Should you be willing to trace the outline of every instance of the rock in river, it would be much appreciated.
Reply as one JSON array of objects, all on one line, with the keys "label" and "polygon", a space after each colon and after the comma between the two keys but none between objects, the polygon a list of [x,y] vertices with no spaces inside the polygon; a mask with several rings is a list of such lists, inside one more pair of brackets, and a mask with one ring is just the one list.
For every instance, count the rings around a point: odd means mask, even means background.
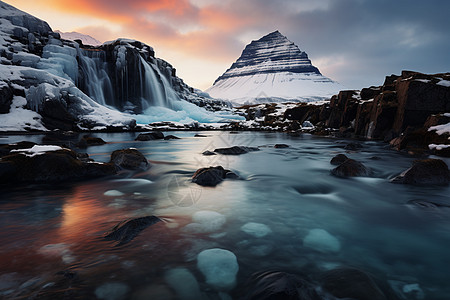
[{"label": "rock in river", "polygon": [[160,139],[164,139],[164,134],[160,131],[153,131],[155,132],[146,133],[142,133],[138,135],[135,139],[137,141],[147,141]]},{"label": "rock in river", "polygon": [[110,162],[116,165],[121,168],[134,170],[139,169],[144,170],[149,169],[150,165],[148,161],[143,154],[136,149],[132,148],[124,149],[114,151],[111,155],[111,160]]},{"label": "rock in river", "polygon": [[347,159],[341,164],[337,167],[331,171],[332,174],[339,177],[348,177],[365,176],[369,176],[370,174],[370,170],[361,163],[355,160],[351,159]]},{"label": "rock in river", "polygon": [[214,150],[214,152],[225,155],[238,155],[247,153],[253,151],[257,151],[260,149],[256,147],[236,146],[232,146],[234,147],[224,148],[219,148]]},{"label": "rock in river", "polygon": [[192,178],[192,182],[196,183],[203,186],[215,186],[227,178],[237,178],[238,176],[234,173],[229,170],[225,170],[222,166],[215,166],[217,167],[202,168],[197,170],[194,174]]},{"label": "rock in river", "polygon": [[418,160],[414,162],[412,167],[405,171],[401,174],[392,179],[391,182],[396,183],[400,183],[418,185],[425,185],[429,184],[434,185],[447,185],[450,181],[450,172],[446,163],[439,159],[426,159],[424,160]]},{"label": "rock in river", "polygon": [[162,220],[155,216],[145,216],[147,217],[142,217],[121,222],[113,228],[111,233],[107,234],[104,238],[107,240],[112,240],[119,241],[118,246],[125,244],[129,242],[133,239],[143,230],[152,225]]},{"label": "rock in river", "polygon": [[339,165],[346,161],[349,158],[345,155],[343,154],[339,154],[335,156],[331,159],[330,164],[335,165]]}]

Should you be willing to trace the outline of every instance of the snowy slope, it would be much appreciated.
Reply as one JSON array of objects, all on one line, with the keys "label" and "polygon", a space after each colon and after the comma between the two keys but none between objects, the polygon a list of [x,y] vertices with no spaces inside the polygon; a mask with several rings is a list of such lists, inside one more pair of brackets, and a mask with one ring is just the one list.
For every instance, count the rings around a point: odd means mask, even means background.
[{"label": "snowy slope", "polygon": [[212,97],[229,100],[235,105],[265,102],[272,102],[293,101],[304,102],[322,100],[328,98],[337,93],[343,88],[340,84],[322,75],[317,67],[313,66],[306,53],[301,50],[277,30],[246,46],[238,60],[222,75],[216,80],[213,86],[206,90]]},{"label": "snowy slope", "polygon": [[85,45],[98,46],[102,44],[101,42],[94,38],[89,35],[81,34],[83,33],[73,32],[62,32],[58,30],[54,31],[60,34],[61,38],[64,39],[73,41],[77,40],[81,40],[84,46]]}]

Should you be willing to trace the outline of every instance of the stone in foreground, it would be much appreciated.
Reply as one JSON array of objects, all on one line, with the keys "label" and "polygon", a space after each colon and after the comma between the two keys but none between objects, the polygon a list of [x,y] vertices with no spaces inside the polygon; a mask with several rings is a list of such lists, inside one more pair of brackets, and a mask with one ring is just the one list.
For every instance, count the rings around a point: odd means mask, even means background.
[{"label": "stone in foreground", "polygon": [[147,170],[150,166],[148,161],[143,154],[136,149],[132,148],[124,149],[114,151],[111,155],[111,159],[110,162],[113,163],[119,167],[125,169],[136,170],[140,169],[143,170]]},{"label": "stone in foreground", "polygon": [[215,186],[227,178],[237,178],[238,176],[234,173],[229,170],[224,169],[222,166],[215,166],[217,167],[202,168],[197,170],[194,174],[192,178],[192,182],[196,183],[203,186]]},{"label": "stone in foreground", "polygon": [[350,177],[365,176],[369,176],[370,174],[370,170],[361,163],[355,160],[351,159],[347,159],[341,164],[337,167],[331,171],[332,174],[339,177]]},{"label": "stone in foreground", "polygon": [[419,160],[415,161],[412,167],[405,171],[401,174],[392,179],[391,182],[395,183],[399,183],[417,185],[445,185],[449,184],[450,180],[450,172],[446,163],[439,159],[426,159],[424,160]]}]

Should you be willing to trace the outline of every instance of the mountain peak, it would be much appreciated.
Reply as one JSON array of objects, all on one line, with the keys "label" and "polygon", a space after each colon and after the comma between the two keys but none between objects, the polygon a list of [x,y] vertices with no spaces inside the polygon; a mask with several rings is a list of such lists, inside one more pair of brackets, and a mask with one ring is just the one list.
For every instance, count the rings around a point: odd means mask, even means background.
[{"label": "mountain peak", "polygon": [[311,101],[311,99],[322,99],[330,96],[339,91],[342,87],[338,84],[322,75],[317,67],[313,66],[307,54],[285,36],[277,30],[247,44],[240,56],[225,73],[221,75],[207,91],[211,96],[226,99],[238,104],[253,102],[257,98],[271,98],[257,101]]}]

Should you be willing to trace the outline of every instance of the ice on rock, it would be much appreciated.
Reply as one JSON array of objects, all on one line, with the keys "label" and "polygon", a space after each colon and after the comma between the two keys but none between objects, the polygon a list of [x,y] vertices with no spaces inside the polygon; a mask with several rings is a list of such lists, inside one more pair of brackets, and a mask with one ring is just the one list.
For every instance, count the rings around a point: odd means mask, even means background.
[{"label": "ice on rock", "polygon": [[204,250],[197,255],[197,267],[205,277],[207,284],[219,291],[227,291],[233,288],[236,283],[236,278],[239,268],[236,256],[230,251],[217,248]]},{"label": "ice on rock", "polygon": [[420,286],[416,283],[412,284],[408,284],[404,285],[402,291],[407,295],[408,299],[416,299],[420,300],[425,299],[425,295],[424,292]]},{"label": "ice on rock", "polygon": [[185,268],[177,268],[169,270],[165,274],[165,280],[173,290],[177,292],[178,299],[185,300],[199,300],[203,298],[197,280],[191,272]]},{"label": "ice on rock", "polygon": [[263,237],[272,232],[272,231],[267,225],[259,223],[250,222],[248,223],[247,223],[241,227],[241,230],[252,236],[259,238]]},{"label": "ice on rock", "polygon": [[95,294],[99,299],[110,300],[118,300],[125,299],[127,294],[129,290],[128,286],[122,283],[118,282],[110,282],[104,284],[100,286],[95,290]]},{"label": "ice on rock", "polygon": [[313,229],[309,231],[309,232],[303,240],[303,246],[308,247],[324,253],[333,252],[339,252],[341,248],[341,245],[338,239],[325,230],[323,229]]},{"label": "ice on rock", "polygon": [[104,193],[105,196],[110,196],[115,197],[122,196],[125,194],[117,190],[109,190]]},{"label": "ice on rock", "polygon": [[192,233],[204,233],[213,232],[219,230],[226,222],[226,217],[218,212],[205,210],[203,211],[199,211],[195,213],[192,218],[193,222],[189,224],[184,227],[184,231]]}]

